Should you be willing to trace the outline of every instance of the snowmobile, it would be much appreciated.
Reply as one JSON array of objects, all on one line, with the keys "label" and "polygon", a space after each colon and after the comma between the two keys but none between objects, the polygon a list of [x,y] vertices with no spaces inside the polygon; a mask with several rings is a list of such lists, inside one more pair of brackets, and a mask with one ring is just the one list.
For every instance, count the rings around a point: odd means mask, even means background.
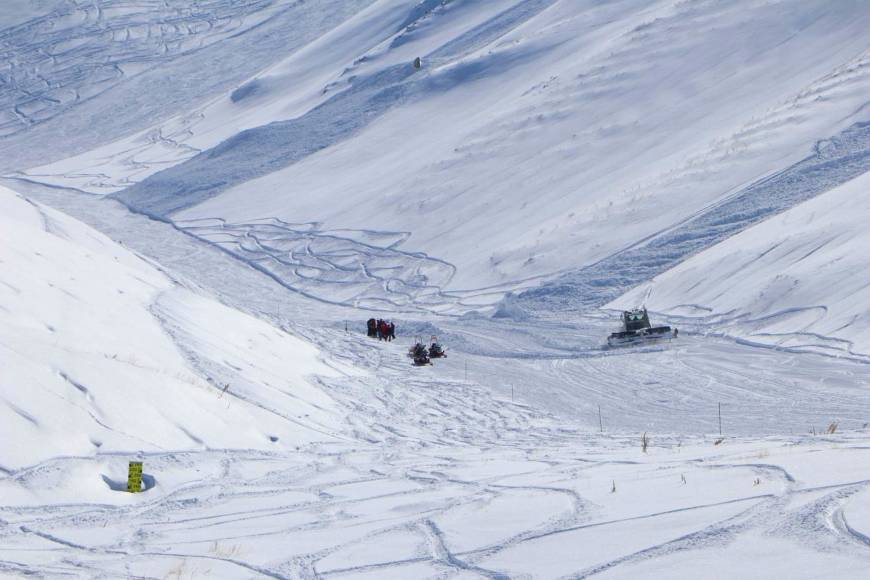
[{"label": "snowmobile", "polygon": [[428,354],[430,358],[447,358],[446,352],[437,340],[437,336],[432,336],[430,342]]},{"label": "snowmobile", "polygon": [[432,364],[427,350],[422,342],[417,342],[410,352],[410,355],[413,359],[413,364],[416,366],[423,366]]},{"label": "snowmobile", "polygon": [[630,310],[622,313],[623,330],[610,334],[607,340],[608,346],[612,347],[619,346],[627,346],[652,342],[664,339],[668,340],[674,337],[677,331],[669,326],[651,326],[646,308]]}]

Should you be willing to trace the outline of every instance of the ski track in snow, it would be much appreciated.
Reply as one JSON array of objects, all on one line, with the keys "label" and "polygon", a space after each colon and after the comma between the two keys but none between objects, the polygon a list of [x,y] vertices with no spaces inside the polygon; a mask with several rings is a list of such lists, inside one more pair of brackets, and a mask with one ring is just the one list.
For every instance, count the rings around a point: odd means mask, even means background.
[{"label": "ski track in snow", "polygon": [[270,274],[282,284],[307,297],[336,304],[394,312],[443,313],[460,313],[493,303],[511,289],[523,286],[526,282],[470,291],[444,291],[456,271],[453,265],[419,252],[405,252],[400,249],[401,244],[410,237],[410,233],[363,230],[325,230],[318,223],[292,224],[274,217],[254,222],[229,224],[220,219],[212,219],[172,222],[181,229],[226,250],[243,261]]}]

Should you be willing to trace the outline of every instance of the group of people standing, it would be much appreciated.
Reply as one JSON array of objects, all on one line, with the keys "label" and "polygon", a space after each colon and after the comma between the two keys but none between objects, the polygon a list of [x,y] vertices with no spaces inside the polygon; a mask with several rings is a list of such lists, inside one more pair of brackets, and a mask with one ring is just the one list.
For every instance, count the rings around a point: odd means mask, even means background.
[{"label": "group of people standing", "polygon": [[384,320],[371,318],[367,322],[367,332],[369,337],[376,337],[380,340],[391,341],[395,338],[395,325],[392,321],[388,322]]}]

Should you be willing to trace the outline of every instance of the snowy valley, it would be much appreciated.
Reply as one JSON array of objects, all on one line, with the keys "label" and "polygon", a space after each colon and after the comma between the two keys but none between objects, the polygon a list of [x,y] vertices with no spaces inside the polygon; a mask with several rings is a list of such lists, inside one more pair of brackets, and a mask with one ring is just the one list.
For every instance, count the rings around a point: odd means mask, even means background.
[{"label": "snowy valley", "polygon": [[[870,253],[870,6],[858,1],[560,0],[10,0],[0,13],[0,576],[101,578],[864,578],[870,570],[870,285],[866,273]],[[607,348],[622,311],[640,307],[680,333],[636,347]],[[447,357],[414,367],[407,349],[433,337],[447,347]],[[390,343],[365,336],[368,317],[396,321],[399,339]],[[128,461],[144,462],[143,492],[127,493]]]}]

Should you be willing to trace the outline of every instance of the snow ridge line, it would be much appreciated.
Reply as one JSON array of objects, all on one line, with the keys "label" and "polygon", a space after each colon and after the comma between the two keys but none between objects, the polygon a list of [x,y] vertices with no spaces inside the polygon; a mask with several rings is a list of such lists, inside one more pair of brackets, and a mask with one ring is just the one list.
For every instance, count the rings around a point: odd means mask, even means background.
[{"label": "snow ridge line", "polygon": [[849,536],[857,542],[869,548],[870,548],[870,537],[862,532],[850,526],[846,517],[842,506],[837,508],[832,516],[832,522],[834,526],[846,535]]},{"label": "snow ridge line", "polygon": [[[701,510],[708,508],[759,500],[776,498],[777,496],[771,493],[761,494],[717,502],[680,508],[625,518],[591,523],[572,526],[528,536],[521,541],[521,543],[580,530],[633,521],[656,518],[661,516],[690,511]],[[462,556],[476,554],[485,551],[485,550],[474,550],[466,552],[462,552],[458,554]]]},{"label": "snow ridge line", "polygon": [[[495,545],[477,549],[454,553],[449,552],[443,545],[443,535],[441,535],[441,544],[438,543],[438,536],[432,528],[434,524],[428,517],[422,524],[435,554],[435,561],[446,561],[446,565],[463,570],[476,572],[490,578],[510,578],[493,571],[467,564],[461,557],[483,558],[492,556],[502,551],[524,543],[560,534],[591,528],[647,519],[652,519],[662,516],[697,510],[758,500],[774,500],[780,496],[770,493],[707,504],[693,506],[638,516],[567,527],[544,532],[524,532],[513,538]],[[351,571],[368,571],[401,564],[407,564],[421,561],[420,557],[395,561],[374,563],[345,570],[329,570],[328,573]],[[705,530],[729,521],[737,521],[759,506],[755,504],[740,513],[705,528]],[[667,543],[677,542],[695,537],[702,532],[693,532]],[[572,575],[571,578],[582,577],[604,570],[580,572],[580,576]],[[661,547],[656,546],[625,557],[631,557]]]},{"label": "snow ridge line", "polygon": [[[35,535],[46,540],[66,547],[88,552],[93,553],[105,551],[100,550],[70,541],[62,539],[56,536],[43,532],[22,525],[18,527],[23,533]],[[113,553],[120,553],[126,555],[124,552],[110,551]]]},{"label": "snow ridge line", "polygon": [[565,577],[574,580],[581,580],[601,573],[618,566],[652,558],[662,553],[668,554],[685,550],[694,550],[702,548],[711,543],[722,543],[725,535],[732,537],[735,533],[750,527],[750,521],[758,516],[755,512],[761,507],[770,507],[756,504],[737,514],[705,526],[699,530],[685,534],[673,539],[620,557]]},{"label": "snow ridge line", "polygon": [[291,577],[282,575],[267,569],[244,562],[234,558],[223,558],[214,556],[195,554],[163,553],[159,552],[140,552],[139,556],[170,558],[176,559],[181,558],[188,558],[229,563],[269,578],[273,578],[277,580],[295,580]]}]

